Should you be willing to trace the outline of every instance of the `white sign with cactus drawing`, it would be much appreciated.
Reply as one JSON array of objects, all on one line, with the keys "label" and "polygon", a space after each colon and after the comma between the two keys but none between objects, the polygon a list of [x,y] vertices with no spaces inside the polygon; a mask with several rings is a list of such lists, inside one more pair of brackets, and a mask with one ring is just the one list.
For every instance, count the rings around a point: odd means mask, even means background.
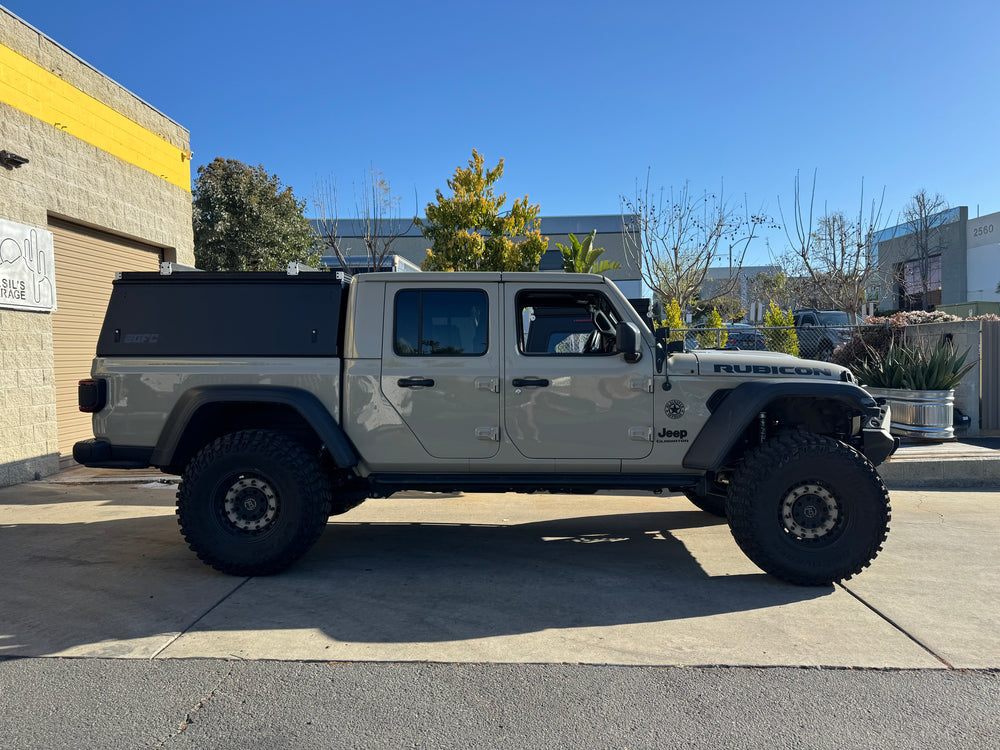
[{"label": "white sign with cactus drawing", "polygon": [[50,231],[0,219],[0,308],[52,311],[56,309],[56,298],[53,247],[53,236]]}]

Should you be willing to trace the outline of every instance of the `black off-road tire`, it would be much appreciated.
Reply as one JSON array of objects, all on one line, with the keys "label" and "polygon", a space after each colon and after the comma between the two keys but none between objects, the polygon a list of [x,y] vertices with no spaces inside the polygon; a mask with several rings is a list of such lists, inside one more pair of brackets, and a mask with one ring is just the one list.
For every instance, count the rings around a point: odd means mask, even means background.
[{"label": "black off-road tire", "polygon": [[701,510],[714,516],[722,518],[726,518],[726,505],[727,501],[725,497],[720,495],[703,495],[699,494],[693,490],[687,489],[682,492],[690,501],[693,504]]},{"label": "black off-road tire", "polygon": [[727,504],[728,521],[735,540],[747,556],[762,569],[780,579],[799,585],[824,585],[848,579],[866,568],[880,551],[887,534],[891,514],[889,494],[872,464],[853,448],[829,437],[799,431],[776,436],[750,452],[732,478]]},{"label": "black off-road tire", "polygon": [[316,458],[299,443],[283,433],[266,430],[246,430],[222,436],[199,451],[185,469],[177,495],[177,517],[185,540],[200,559],[223,573],[241,576],[269,575],[285,569],[305,553],[319,537],[325,528],[331,507],[331,491],[329,479]]}]

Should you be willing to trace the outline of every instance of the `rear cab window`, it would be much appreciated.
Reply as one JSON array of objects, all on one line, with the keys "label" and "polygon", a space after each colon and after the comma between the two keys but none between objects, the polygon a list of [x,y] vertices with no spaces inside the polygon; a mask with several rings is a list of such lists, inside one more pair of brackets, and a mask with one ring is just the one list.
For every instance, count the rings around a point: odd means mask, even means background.
[{"label": "rear cab window", "polygon": [[489,306],[487,292],[477,289],[408,289],[395,294],[393,350],[398,356],[481,356],[487,352],[489,344]]}]

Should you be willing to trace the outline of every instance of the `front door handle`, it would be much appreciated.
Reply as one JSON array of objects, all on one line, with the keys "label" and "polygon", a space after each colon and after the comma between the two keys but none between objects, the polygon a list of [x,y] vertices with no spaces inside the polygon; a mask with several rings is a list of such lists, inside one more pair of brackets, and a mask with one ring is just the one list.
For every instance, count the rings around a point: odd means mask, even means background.
[{"label": "front door handle", "polygon": [[433,387],[435,384],[435,380],[428,378],[410,377],[397,380],[397,386],[403,388],[426,387]]},{"label": "front door handle", "polygon": [[511,381],[513,387],[547,387],[550,383],[548,379],[536,378],[515,378]]}]

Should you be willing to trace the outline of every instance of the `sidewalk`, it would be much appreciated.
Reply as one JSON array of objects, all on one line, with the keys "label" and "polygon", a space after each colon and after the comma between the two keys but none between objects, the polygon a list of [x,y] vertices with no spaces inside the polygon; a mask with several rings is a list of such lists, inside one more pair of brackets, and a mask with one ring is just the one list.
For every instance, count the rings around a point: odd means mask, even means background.
[{"label": "sidewalk", "polygon": [[884,548],[871,567],[841,586],[790,586],[762,573],[738,550],[724,521],[696,510],[683,496],[463,495],[405,493],[367,503],[331,521],[317,545],[291,569],[279,575],[249,579],[221,575],[200,562],[183,542],[174,516],[174,486],[157,481],[144,484],[32,482],[0,490],[0,566],[11,572],[0,589],[0,657],[86,657],[170,660],[191,658],[305,661],[810,666],[916,669],[994,669],[1000,667],[1000,642],[994,637],[1000,602],[1000,491],[894,490],[892,528]]},{"label": "sidewalk", "polygon": [[932,487],[949,488],[971,488],[1000,489],[1000,438],[971,438],[953,442],[935,443],[905,441],[891,458],[877,469],[889,489],[911,489]]}]

